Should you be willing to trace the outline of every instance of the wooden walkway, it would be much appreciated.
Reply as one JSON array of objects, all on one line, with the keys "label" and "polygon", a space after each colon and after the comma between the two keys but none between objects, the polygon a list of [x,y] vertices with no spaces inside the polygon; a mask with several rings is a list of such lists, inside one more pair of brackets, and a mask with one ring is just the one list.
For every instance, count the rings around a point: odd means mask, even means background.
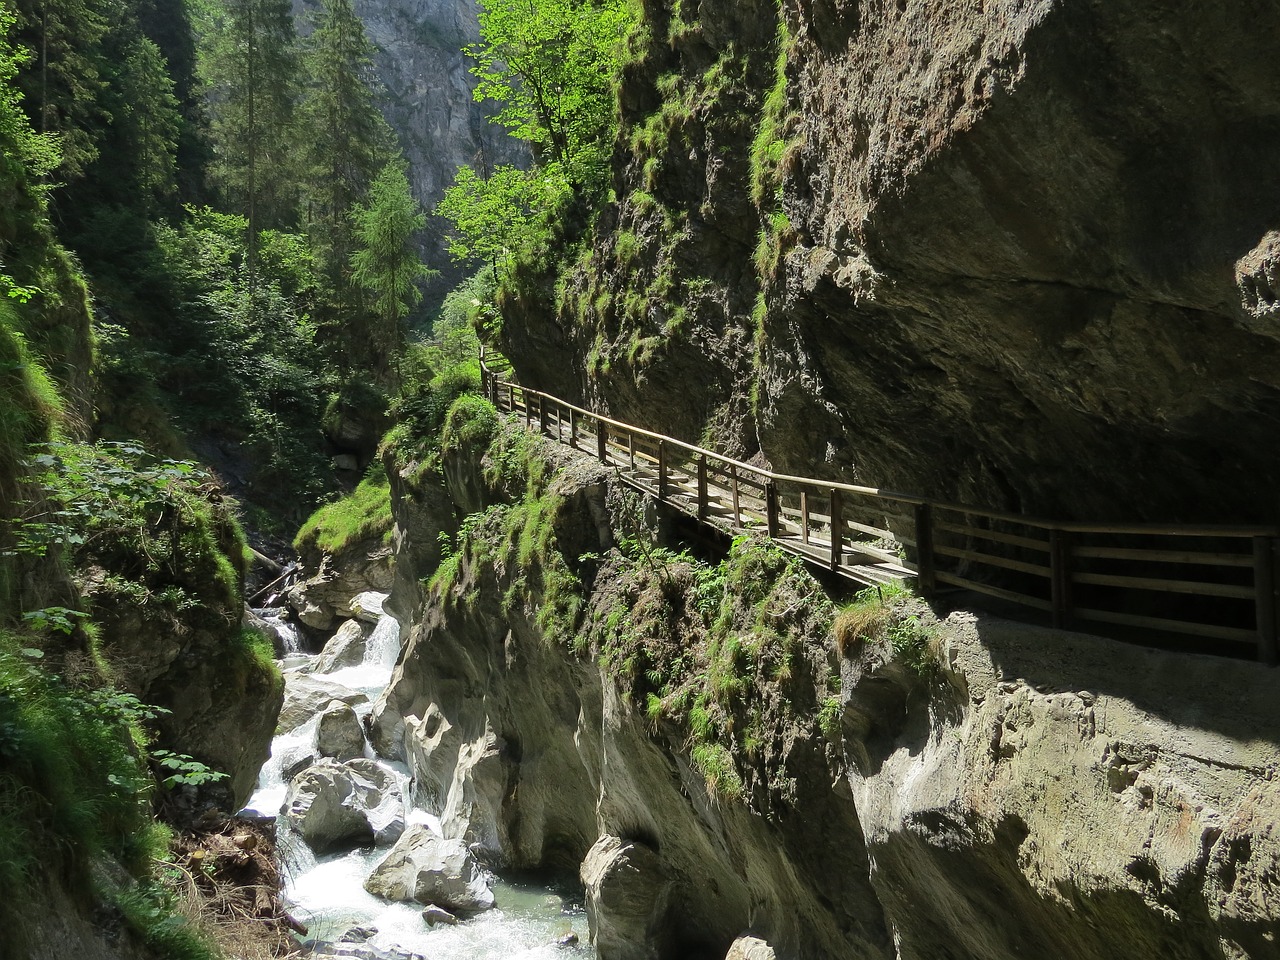
[{"label": "wooden walkway", "polygon": [[1179,634],[1214,641],[1223,655],[1242,656],[1254,649],[1260,661],[1277,664],[1277,569],[1280,565],[1280,527],[1098,524],[1053,521],[943,502],[875,488],[780,474],[603,416],[517,384],[481,360],[484,392],[499,410],[523,417],[528,427],[616,468],[625,482],[700,521],[731,533],[762,532],[785,550],[857,583],[871,585],[914,579],[917,591],[927,597],[940,588],[967,590],[1040,612],[1058,627],[1104,624],[1124,629]]}]

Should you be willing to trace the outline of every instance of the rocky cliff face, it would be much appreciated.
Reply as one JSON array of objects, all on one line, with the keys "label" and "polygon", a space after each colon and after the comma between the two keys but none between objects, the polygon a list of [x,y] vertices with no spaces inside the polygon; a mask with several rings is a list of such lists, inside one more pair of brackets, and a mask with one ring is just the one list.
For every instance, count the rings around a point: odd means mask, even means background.
[{"label": "rocky cliff face", "polygon": [[[1064,517],[1275,522],[1280,381],[1277,377],[1276,232],[1280,227],[1280,187],[1271,172],[1280,137],[1280,71],[1258,19],[1275,15],[1275,7],[1168,0],[1136,9],[1097,0],[986,0],[982,2],[794,0],[784,3],[645,3],[653,44],[625,73],[617,206],[603,218],[596,256],[555,303],[531,297],[515,304],[510,352],[526,378],[593,399],[623,417],[695,439],[709,423],[723,445],[764,456],[788,472],[820,473],[938,496]],[[577,358],[576,375],[545,360],[547,350]]]},{"label": "rocky cliff face", "polygon": [[[505,130],[488,122],[486,111],[472,100],[474,84],[463,48],[480,39],[475,0],[361,0],[355,6],[377,51],[375,65],[384,90],[380,105],[385,117],[396,132],[408,158],[414,194],[430,212],[461,165],[468,164],[478,169],[503,163],[526,162],[527,151],[506,135]],[[447,275],[438,285],[445,289],[458,270],[449,260],[439,231],[429,231],[433,238],[426,252],[431,266]]]},{"label": "rocky cliff face", "polygon": [[882,620],[832,626],[833,605],[807,573],[749,543],[735,544],[728,563],[712,567],[650,545],[643,505],[596,466],[539,447],[514,426],[446,453],[445,469],[415,482],[435,494],[397,498],[397,520],[406,529],[450,529],[455,519],[416,515],[449,497],[464,519],[459,544],[430,588],[405,601],[416,610],[391,686],[374,711],[373,739],[380,752],[406,760],[415,779],[414,802],[440,815],[447,835],[464,839],[493,866],[581,870],[601,958],[768,956],[765,940],[781,958],[1274,957],[1280,908],[1280,795],[1273,789],[1280,723],[1275,673],[1253,664],[1166,654],[959,613],[940,623],[916,601],[902,601]]}]

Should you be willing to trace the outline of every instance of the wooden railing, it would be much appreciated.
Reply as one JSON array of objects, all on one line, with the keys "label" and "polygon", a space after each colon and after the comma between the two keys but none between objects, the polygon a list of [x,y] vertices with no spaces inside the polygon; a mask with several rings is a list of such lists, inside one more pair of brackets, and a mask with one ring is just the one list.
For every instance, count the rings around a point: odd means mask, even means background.
[{"label": "wooden railing", "polygon": [[627,482],[705,522],[733,532],[760,530],[784,549],[865,585],[914,576],[918,592],[928,597],[941,586],[963,589],[1042,612],[1059,628],[1090,624],[1180,634],[1222,642],[1219,652],[1239,656],[1255,645],[1259,660],[1277,663],[1277,556],[1280,527],[1101,524],[1053,521],[938,501],[882,489],[781,474],[591,412],[503,376],[482,360],[483,390],[497,408],[523,417],[528,427],[616,467]]}]

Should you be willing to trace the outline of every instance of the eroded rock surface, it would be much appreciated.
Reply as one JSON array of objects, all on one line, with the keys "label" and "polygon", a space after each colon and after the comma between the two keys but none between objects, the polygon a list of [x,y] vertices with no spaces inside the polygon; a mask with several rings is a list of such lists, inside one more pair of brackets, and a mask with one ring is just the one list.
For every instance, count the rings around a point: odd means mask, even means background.
[{"label": "eroded rock surface", "polygon": [[[494,895],[482,868],[462,840],[442,838],[425,825],[414,825],[407,830],[366,881],[365,888],[377,896],[396,901],[413,901],[442,908],[452,914],[471,915],[493,908],[495,902]],[[443,919],[435,915],[435,923]]]},{"label": "eroded rock surface", "polygon": [[290,784],[281,813],[281,819],[317,853],[371,843],[380,845],[393,843],[404,831],[404,801],[394,777],[371,760],[358,759],[342,763],[332,759],[323,759],[296,775]]}]

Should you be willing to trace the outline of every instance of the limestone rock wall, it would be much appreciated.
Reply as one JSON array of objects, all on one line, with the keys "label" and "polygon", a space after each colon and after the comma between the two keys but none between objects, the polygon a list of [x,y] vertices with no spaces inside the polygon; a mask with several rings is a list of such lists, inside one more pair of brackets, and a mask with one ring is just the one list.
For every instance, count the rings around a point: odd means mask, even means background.
[{"label": "limestone rock wall", "polygon": [[[887,640],[837,646],[829,635],[809,635],[789,674],[770,681],[778,698],[805,705],[820,702],[809,664],[830,659],[841,673],[837,729],[820,731],[813,706],[791,713],[754,753],[732,758],[748,789],[736,799],[710,791],[680,730],[634,703],[624,666],[546,637],[536,621],[538,570],[509,565],[500,552],[465,556],[448,592],[424,592],[390,688],[374,710],[373,740],[380,753],[406,760],[414,777],[414,802],[441,815],[447,836],[462,838],[492,866],[583,871],[601,958],[724,957],[744,933],[764,942],[781,958],[962,958],[1166,956],[1178,958],[1280,957],[1274,934],[1280,921],[1280,797],[1273,784],[1280,757],[1280,683],[1274,671],[1251,663],[1159,652],[957,612],[941,622],[917,600],[897,615],[929,637],[929,670],[913,671]],[[557,549],[568,558],[607,551],[618,534],[619,491],[601,470],[563,460],[552,487],[568,499],[554,527]],[[483,468],[454,460],[444,472],[472,512],[483,507]],[[584,599],[598,604],[627,574],[606,562]]]},{"label": "limestone rock wall", "polygon": [[[602,217],[593,261],[567,278],[568,295],[550,303],[532,278],[507,319],[511,355],[528,382],[586,398],[627,420],[764,459],[788,473],[821,474],[949,499],[1069,518],[1186,521],[1276,522],[1280,385],[1277,370],[1276,230],[1280,230],[1280,186],[1272,173],[1280,139],[1280,77],[1267,24],[1280,13],[1276,2],[1114,4],[1105,0],[787,0],[784,4],[650,1],[644,5],[653,44],[624,73],[615,206]],[[778,189],[749,162],[759,137],[776,140]],[[767,100],[781,77],[780,101]]]}]

